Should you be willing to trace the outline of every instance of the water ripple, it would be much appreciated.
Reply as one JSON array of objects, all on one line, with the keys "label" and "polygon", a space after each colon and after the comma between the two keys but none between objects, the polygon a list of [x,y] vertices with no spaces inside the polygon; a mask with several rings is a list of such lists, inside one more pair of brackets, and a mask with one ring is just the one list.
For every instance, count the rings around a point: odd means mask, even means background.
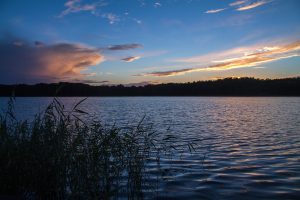
[{"label": "water ripple", "polygon": [[[127,97],[120,98],[89,98],[83,105],[88,112],[93,113],[105,123],[111,124],[126,125],[130,122],[138,122],[145,114],[147,122],[152,122],[158,130],[164,133],[169,126],[170,132],[188,141],[193,141],[199,143],[199,149],[195,155],[185,151],[179,156],[171,159],[162,158],[161,162],[163,183],[159,188],[158,199],[282,199],[298,199],[300,195],[300,98],[264,97],[249,98],[209,97],[137,97],[133,98]],[[21,115],[28,116],[43,108],[51,100],[46,98],[17,98],[17,108],[23,109]],[[150,174],[156,175],[160,172],[150,162],[148,170]],[[75,98],[63,98],[63,102],[70,105],[79,100]],[[0,107],[7,100],[0,97]]]}]

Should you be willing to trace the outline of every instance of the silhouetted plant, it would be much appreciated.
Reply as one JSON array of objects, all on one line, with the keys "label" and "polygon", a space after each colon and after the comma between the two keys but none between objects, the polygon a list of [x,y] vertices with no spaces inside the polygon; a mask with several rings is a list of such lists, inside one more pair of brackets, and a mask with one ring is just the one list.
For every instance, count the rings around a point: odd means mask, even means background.
[{"label": "silhouetted plant", "polygon": [[[77,103],[71,110],[67,110],[63,104],[55,97],[44,112],[36,115],[32,121],[18,121],[15,116],[14,106],[14,98],[10,98],[6,112],[0,114],[0,194],[7,195],[17,195],[26,199],[106,199],[124,197],[131,199],[143,199],[146,191],[154,192],[156,186],[149,180],[151,178],[147,171],[147,163],[151,159],[155,158],[158,171],[161,153],[169,153],[176,148],[176,142],[178,138],[168,135],[162,136],[153,130],[152,125],[144,124],[144,117],[138,125],[123,129],[114,126],[109,128],[105,127],[98,121],[83,117],[88,114],[78,107],[85,99]],[[193,144],[188,143],[186,147],[193,148]]]}]

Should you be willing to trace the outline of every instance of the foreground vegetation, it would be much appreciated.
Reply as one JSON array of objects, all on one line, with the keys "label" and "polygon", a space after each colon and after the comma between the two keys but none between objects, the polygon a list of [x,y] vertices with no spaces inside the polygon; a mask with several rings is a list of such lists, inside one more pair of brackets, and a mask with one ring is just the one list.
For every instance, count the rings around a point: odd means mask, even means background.
[{"label": "foreground vegetation", "polygon": [[[8,104],[7,111],[0,114],[0,197],[4,195],[29,199],[106,199],[122,197],[130,199],[144,199],[146,191],[153,195],[156,187],[147,170],[147,163],[151,159],[159,170],[160,164],[160,157],[162,153],[170,153],[172,149],[176,149],[176,138],[169,135],[161,136],[152,129],[151,125],[145,125],[142,121],[136,126],[121,129],[116,127],[104,128],[98,120],[86,120],[86,113],[78,107],[82,101],[78,103],[68,111],[56,97],[43,113],[36,115],[32,121],[20,121],[16,119],[14,108],[14,99],[11,98]],[[187,144],[188,149],[193,148],[192,144]]]}]

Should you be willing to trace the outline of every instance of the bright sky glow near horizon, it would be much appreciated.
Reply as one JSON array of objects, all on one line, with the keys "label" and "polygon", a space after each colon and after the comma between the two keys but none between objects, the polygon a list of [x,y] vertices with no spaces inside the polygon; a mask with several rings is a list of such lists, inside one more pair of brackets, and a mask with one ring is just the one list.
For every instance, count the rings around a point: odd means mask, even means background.
[{"label": "bright sky glow near horizon", "polygon": [[300,76],[300,0],[294,0],[42,0],[1,0],[0,5],[0,84],[55,82],[63,81],[96,84],[136,84],[178,82],[189,82],[201,80],[211,80],[220,78],[233,77],[279,78]]}]

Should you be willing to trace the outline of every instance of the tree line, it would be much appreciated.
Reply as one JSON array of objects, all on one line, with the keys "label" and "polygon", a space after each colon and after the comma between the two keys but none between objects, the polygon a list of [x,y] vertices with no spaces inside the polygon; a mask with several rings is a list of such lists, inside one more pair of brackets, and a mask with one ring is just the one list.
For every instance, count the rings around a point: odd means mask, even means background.
[{"label": "tree line", "polygon": [[228,78],[211,81],[202,81],[182,83],[171,83],[140,86],[133,86],[127,87],[123,85],[104,85],[96,86],[80,83],[72,83],[64,82],[45,84],[47,83],[41,83],[33,85],[22,84],[8,85],[0,85],[0,96],[81,96],[300,96],[300,77],[279,79],[258,79],[246,77],[244,78]]}]

